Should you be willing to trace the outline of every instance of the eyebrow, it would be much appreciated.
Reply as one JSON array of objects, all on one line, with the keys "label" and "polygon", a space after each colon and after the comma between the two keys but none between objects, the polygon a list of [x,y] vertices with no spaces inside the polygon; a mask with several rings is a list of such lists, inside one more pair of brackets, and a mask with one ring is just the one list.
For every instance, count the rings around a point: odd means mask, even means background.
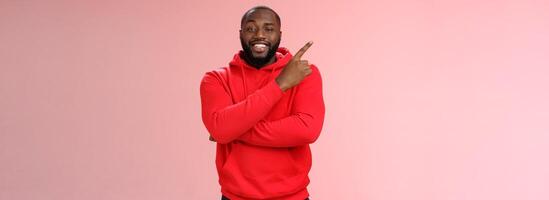
[{"label": "eyebrow", "polygon": [[[255,20],[251,19],[249,20],[248,20],[245,22],[246,24],[250,22],[257,22]],[[264,25],[275,25],[275,23],[269,22],[268,23],[264,23]]]}]

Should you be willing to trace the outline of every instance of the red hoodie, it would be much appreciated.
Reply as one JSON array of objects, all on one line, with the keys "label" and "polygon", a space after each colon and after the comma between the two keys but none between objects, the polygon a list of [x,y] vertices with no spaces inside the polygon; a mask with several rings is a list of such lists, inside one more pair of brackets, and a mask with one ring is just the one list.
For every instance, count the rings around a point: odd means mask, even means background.
[{"label": "red hoodie", "polygon": [[275,80],[283,68],[293,56],[286,48],[278,48],[276,55],[276,62],[258,69],[247,64],[240,56],[243,52],[241,51],[235,55],[229,66],[206,73],[201,82],[200,89],[202,108],[202,119],[211,136],[217,141],[216,164],[222,194],[232,200],[264,199],[277,200],[303,200],[309,196],[307,189],[309,182],[308,173],[311,167],[311,153],[309,145],[318,138],[322,128],[325,109],[322,94],[322,85],[320,73],[316,66],[311,65],[312,73],[303,80],[300,84],[282,92]]}]

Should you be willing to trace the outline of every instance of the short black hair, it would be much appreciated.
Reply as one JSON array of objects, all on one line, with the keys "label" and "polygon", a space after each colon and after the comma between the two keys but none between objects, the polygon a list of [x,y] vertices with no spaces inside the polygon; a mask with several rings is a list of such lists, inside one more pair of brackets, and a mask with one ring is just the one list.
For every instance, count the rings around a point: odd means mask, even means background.
[{"label": "short black hair", "polygon": [[242,17],[241,21],[241,25],[244,24],[245,20],[248,15],[249,14],[254,11],[257,10],[261,9],[270,11],[270,12],[274,13],[274,14],[279,25],[281,26],[281,21],[279,16],[274,10],[267,6],[261,5],[253,7],[252,8],[245,12],[243,16]]}]

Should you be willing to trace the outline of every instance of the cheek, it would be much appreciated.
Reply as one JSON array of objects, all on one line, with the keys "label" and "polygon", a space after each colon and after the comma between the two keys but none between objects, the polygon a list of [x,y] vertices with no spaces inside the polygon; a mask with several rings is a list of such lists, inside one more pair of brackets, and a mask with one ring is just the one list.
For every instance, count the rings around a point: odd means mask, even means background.
[{"label": "cheek", "polygon": [[273,34],[270,38],[270,40],[274,43],[278,42],[279,40],[280,42],[280,34]]},{"label": "cheek", "polygon": [[240,35],[240,40],[244,42],[244,43],[248,43],[250,40],[252,38],[246,35]]},{"label": "cheek", "polygon": [[275,44],[280,42],[280,37],[273,37],[271,40],[272,45],[276,45]]}]

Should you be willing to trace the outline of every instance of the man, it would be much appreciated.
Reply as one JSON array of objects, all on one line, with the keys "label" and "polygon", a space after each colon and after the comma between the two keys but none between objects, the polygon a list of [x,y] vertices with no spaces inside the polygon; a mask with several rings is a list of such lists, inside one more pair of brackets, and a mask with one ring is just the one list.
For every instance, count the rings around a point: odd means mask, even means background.
[{"label": "man", "polygon": [[200,89],[202,108],[202,119],[210,135],[210,140],[217,142],[216,165],[221,187],[222,199],[239,200],[264,199],[275,200],[299,200],[308,199],[309,195],[307,187],[310,181],[308,176],[311,166],[311,154],[309,145],[317,140],[322,128],[325,110],[323,101],[321,77],[318,68],[301,58],[313,42],[308,43],[293,56],[285,47],[278,48],[281,38],[281,25],[279,15],[268,7],[258,6],[247,11],[241,19],[240,39],[243,49],[235,54],[229,66],[206,73],[201,82]]}]

